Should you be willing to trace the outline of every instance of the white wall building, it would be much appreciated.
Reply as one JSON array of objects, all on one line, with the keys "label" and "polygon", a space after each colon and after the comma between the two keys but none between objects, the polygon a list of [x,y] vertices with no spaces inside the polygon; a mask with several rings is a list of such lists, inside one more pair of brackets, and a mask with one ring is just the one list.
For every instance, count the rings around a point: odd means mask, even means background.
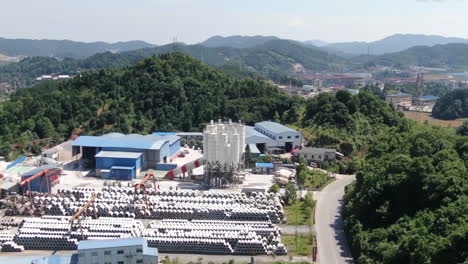
[{"label": "white wall building", "polygon": [[146,239],[142,238],[125,238],[123,239],[95,240],[84,240],[79,242],[78,247],[78,264],[158,264],[158,250],[155,248],[148,248]]},{"label": "white wall building", "polygon": [[302,137],[301,133],[293,129],[287,127],[278,123],[267,121],[263,121],[265,122],[256,123],[254,127],[246,127],[246,144],[256,144],[261,151],[278,148],[283,149],[287,152],[294,148],[299,148],[302,144]]}]

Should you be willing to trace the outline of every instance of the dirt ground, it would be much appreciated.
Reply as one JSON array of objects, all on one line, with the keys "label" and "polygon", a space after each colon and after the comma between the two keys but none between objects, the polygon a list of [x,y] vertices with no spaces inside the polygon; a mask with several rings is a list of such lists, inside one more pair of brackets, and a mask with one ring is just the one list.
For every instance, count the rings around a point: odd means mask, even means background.
[{"label": "dirt ground", "polygon": [[454,127],[452,128],[458,127],[462,125],[464,121],[468,121],[468,119],[464,119],[450,120],[451,121],[437,119],[432,117],[431,114],[432,113],[413,112],[408,111],[404,111],[405,117],[408,119],[416,121],[420,123],[425,123],[423,122],[428,121],[430,125],[432,125],[444,127]]}]

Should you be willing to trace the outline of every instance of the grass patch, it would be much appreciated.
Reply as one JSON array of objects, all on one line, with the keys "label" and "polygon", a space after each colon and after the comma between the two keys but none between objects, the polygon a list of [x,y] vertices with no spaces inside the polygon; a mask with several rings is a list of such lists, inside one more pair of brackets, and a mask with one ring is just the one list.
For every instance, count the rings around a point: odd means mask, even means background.
[{"label": "grass patch", "polygon": [[305,201],[300,200],[296,200],[294,204],[286,206],[284,208],[285,217],[288,225],[313,225],[313,209],[315,206],[315,202],[312,198],[312,193],[309,192],[304,200]]},{"label": "grass patch", "polygon": [[311,256],[313,247],[315,246],[315,239],[313,235],[311,234],[299,234],[295,235],[283,235],[281,238],[283,244],[287,247],[289,254],[293,255],[294,256]]},{"label": "grass patch", "polygon": [[424,123],[426,121],[431,125],[445,127],[450,127],[455,128],[460,126],[468,119],[447,120],[443,120],[437,119],[431,116],[431,113],[424,113],[418,112],[404,111],[405,118],[416,121],[420,123]]},{"label": "grass patch", "polygon": [[299,177],[301,177],[303,181],[302,186],[305,188],[313,188],[318,189],[322,188],[328,184],[330,182],[331,178],[327,176],[328,175],[324,172],[319,170],[303,170],[305,171],[300,173],[304,174]]}]

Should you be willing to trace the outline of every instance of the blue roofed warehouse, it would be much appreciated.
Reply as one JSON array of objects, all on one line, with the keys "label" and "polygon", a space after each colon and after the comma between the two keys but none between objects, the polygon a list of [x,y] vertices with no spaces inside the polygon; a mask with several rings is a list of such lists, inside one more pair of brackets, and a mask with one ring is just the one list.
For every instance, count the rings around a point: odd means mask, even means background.
[{"label": "blue roofed warehouse", "polygon": [[88,167],[96,167],[96,174],[104,178],[113,179],[130,180],[136,177],[142,170],[155,169],[157,163],[168,163],[180,151],[180,137],[173,135],[140,135],[136,134],[126,135],[118,133],[111,133],[101,136],[82,136],[78,138],[72,143],[73,149],[73,156],[80,154],[79,157],[88,161]]}]

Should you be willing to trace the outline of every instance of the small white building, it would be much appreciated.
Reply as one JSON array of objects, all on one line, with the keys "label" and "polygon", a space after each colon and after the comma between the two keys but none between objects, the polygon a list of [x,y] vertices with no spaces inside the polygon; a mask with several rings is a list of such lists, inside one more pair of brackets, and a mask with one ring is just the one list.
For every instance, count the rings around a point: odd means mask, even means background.
[{"label": "small white building", "polygon": [[307,147],[302,149],[295,152],[294,155],[295,161],[300,161],[302,158],[310,162],[311,161],[317,161],[321,162],[326,161],[332,161],[336,160],[337,151],[336,149],[322,148],[317,148]]},{"label": "small white building", "polygon": [[125,238],[123,239],[95,240],[84,240],[79,242],[78,247],[78,264],[137,264],[141,263],[150,264],[158,264],[158,250],[155,248],[151,248],[147,246],[147,240],[143,238]]}]

